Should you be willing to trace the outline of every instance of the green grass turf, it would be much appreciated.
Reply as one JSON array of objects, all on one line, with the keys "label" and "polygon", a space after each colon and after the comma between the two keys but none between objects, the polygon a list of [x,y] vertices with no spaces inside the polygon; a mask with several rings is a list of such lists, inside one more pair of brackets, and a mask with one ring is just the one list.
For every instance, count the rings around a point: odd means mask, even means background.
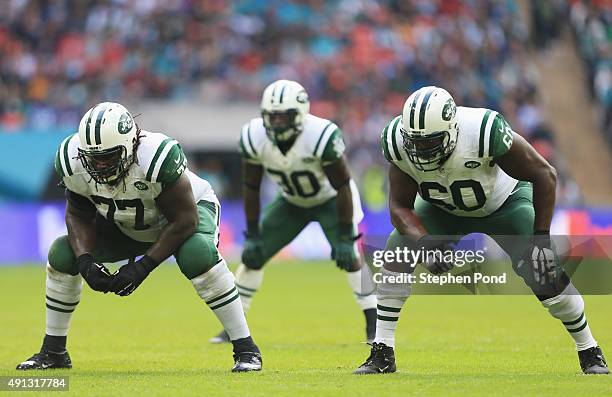
[{"label": "green grass turf", "polygon": [[[218,396],[301,395],[359,396],[510,395],[600,396],[612,394],[612,377],[581,376],[572,341],[560,324],[551,318],[532,296],[413,296],[404,307],[396,340],[399,373],[382,376],[354,376],[350,372],[364,361],[370,349],[364,343],[363,317],[353,299],[344,275],[330,263],[277,262],[268,265],[262,290],[256,297],[249,319],[251,330],[264,355],[264,372],[231,375],[231,349],[229,345],[209,345],[207,340],[221,329],[217,320],[174,265],[163,265],[130,297],[124,298],[96,293],[85,287],[81,302],[75,314],[68,344],[74,366],[71,371],[48,371],[43,375],[70,375],[70,395]],[[0,375],[25,375],[14,370],[16,364],[39,349],[44,329],[44,270],[42,266],[0,267]],[[587,296],[585,300],[590,325],[598,341],[612,358],[612,296]]]}]

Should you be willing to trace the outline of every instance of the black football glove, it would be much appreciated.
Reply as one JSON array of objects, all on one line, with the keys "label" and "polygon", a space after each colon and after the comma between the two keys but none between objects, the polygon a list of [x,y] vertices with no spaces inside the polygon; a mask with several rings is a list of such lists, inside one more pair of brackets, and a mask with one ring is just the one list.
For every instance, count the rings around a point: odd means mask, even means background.
[{"label": "black football glove", "polygon": [[435,275],[438,275],[449,271],[453,269],[454,265],[452,261],[448,261],[445,254],[448,251],[453,251],[453,248],[448,241],[441,240],[431,236],[425,236],[418,240],[417,246],[423,249],[424,252],[427,256],[422,264],[428,271]]},{"label": "black football glove", "polygon": [[556,264],[557,261],[553,245],[548,232],[536,232],[532,237],[529,243],[517,265],[519,272],[525,279],[532,289],[534,288],[554,285],[558,276],[559,268]]},{"label": "black football glove", "polygon": [[264,264],[264,259],[263,240],[260,235],[259,230],[259,226],[257,222],[248,222],[247,231],[244,233],[245,239],[243,250],[241,257],[242,263],[250,269],[260,269]]},{"label": "black football glove", "polygon": [[111,283],[113,279],[113,276],[107,268],[103,264],[95,263],[92,254],[86,253],[79,256],[76,261],[80,274],[90,287],[93,290],[105,293],[109,292]]},{"label": "black football glove", "polygon": [[334,248],[332,249],[331,258],[336,261],[337,268],[347,271],[351,271],[357,259],[357,252],[355,248],[355,241],[361,237],[361,234],[356,234],[353,229],[353,225],[349,223],[348,224],[342,223],[339,226],[337,241]]},{"label": "black football glove", "polygon": [[127,264],[121,267],[113,276],[113,281],[110,288],[116,295],[123,296],[128,296],[140,285],[153,269],[157,268],[157,263],[152,259],[146,255],[136,261],[131,261]]}]

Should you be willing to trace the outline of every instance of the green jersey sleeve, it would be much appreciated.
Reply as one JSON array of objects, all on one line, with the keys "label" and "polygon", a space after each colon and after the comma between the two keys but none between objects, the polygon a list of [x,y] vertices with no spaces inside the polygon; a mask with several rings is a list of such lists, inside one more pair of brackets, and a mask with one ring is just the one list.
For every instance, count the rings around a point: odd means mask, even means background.
[{"label": "green jersey sleeve", "polygon": [[178,180],[187,167],[187,159],[179,143],[173,145],[164,160],[160,168],[157,178],[157,182],[161,182],[165,186],[171,185]]},{"label": "green jersey sleeve", "polygon": [[338,160],[342,157],[345,151],[345,145],[342,132],[338,127],[332,133],[328,140],[326,145],[321,156],[321,160],[323,165],[327,165],[333,163]]},{"label": "green jersey sleeve", "polygon": [[501,156],[509,151],[513,142],[513,132],[510,126],[501,114],[497,114],[492,124],[489,139],[489,151],[488,156],[493,158]]}]

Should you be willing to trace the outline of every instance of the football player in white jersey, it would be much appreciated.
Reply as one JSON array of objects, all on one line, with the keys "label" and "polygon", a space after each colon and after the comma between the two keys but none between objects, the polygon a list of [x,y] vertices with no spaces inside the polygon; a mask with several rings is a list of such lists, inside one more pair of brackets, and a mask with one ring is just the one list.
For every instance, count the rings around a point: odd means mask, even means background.
[{"label": "football player in white jersey", "polygon": [[[338,267],[347,272],[348,281],[365,316],[366,322],[366,336],[369,341],[373,338],[376,320],[375,298],[369,271],[357,246],[358,232],[357,226],[363,217],[359,194],[351,178],[344,154],[345,146],[340,128],[334,122],[309,114],[310,105],[306,90],[296,81],[278,80],[268,86],[264,91],[261,102],[261,117],[250,120],[242,129],[240,139],[240,150],[243,157],[244,206],[247,223],[246,239],[242,256],[242,262],[236,272],[236,284],[245,312],[250,308],[252,298],[262,283],[263,273],[262,268],[269,259],[290,242],[311,222],[319,222],[332,249],[331,254]],[[279,185],[279,194],[275,200],[266,206],[260,220],[260,186],[264,172]],[[218,344],[228,339],[223,332],[210,341]]]},{"label": "football player in white jersey", "polygon": [[[192,283],[197,293],[213,311],[229,334],[234,347],[234,372],[258,371],[262,366],[261,355],[250,334],[234,282],[234,278],[217,249],[220,211],[219,203],[209,183],[191,172],[179,143],[166,135],[140,130],[126,108],[117,103],[104,102],[93,107],[83,116],[77,133],[69,136],[61,143],[55,159],[55,169],[66,188],[66,221],[68,235],[60,237],[52,244],[48,256],[46,287],[46,332],[40,352],[18,365],[17,370],[57,368],[72,368],[72,363],[66,348],[67,335],[72,315],[80,300],[83,279],[93,290],[105,293],[112,292],[121,296],[130,295],[161,262],[173,254],[181,271]],[[102,263],[119,261],[132,259],[112,275]]]},{"label": "football player in white jersey", "polygon": [[[434,254],[422,264],[434,274],[450,271],[454,264],[443,261],[449,255],[435,255],[452,249],[449,242],[471,233],[484,233],[493,237],[511,257],[514,268],[553,317],[558,318],[574,340],[583,372],[589,374],[605,374],[609,372],[601,350],[592,335],[585,316],[583,299],[559,265],[549,233],[555,200],[556,170],[522,138],[512,130],[501,114],[491,110],[480,108],[457,107],[452,97],[446,90],[436,87],[424,87],[413,93],[405,103],[402,114],[394,118],[383,130],[381,140],[384,157],[391,163],[389,170],[390,195],[389,208],[394,229],[387,242],[387,251],[403,246],[417,250],[426,249]],[[377,289],[377,318],[376,335],[369,358],[356,370],[355,374],[395,373],[394,336],[401,308],[410,294],[410,285],[406,283],[391,283],[392,277],[414,271],[414,264],[387,262],[381,270],[382,280]]]}]

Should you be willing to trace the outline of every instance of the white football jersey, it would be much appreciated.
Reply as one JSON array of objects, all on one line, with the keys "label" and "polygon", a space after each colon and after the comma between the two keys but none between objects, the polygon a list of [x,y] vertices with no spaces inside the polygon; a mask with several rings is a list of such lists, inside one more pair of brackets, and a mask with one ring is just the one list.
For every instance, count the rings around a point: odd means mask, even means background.
[{"label": "white football jersey", "polygon": [[512,192],[518,181],[508,175],[495,163],[494,159],[508,151],[512,144],[512,130],[502,116],[494,111],[482,108],[457,107],[458,138],[455,149],[439,169],[432,171],[421,171],[414,167],[403,147],[403,140],[400,130],[402,126],[402,116],[397,116],[384,129],[381,136],[381,143],[385,157],[417,182],[419,195],[425,200],[454,215],[466,217],[482,217],[491,214],[501,206]]},{"label": "white football jersey", "polygon": [[123,181],[113,186],[106,184],[98,184],[91,178],[78,159],[78,149],[80,144],[78,134],[71,135],[62,142],[56,155],[55,166],[67,189],[90,200],[95,206],[98,212],[107,219],[114,222],[123,233],[135,240],[145,242],[155,242],[168,222],[157,208],[155,200],[161,193],[165,184],[174,182],[184,171],[190,180],[195,202],[205,200],[219,204],[211,184],[192,173],[187,167],[187,161],[181,148],[177,141],[163,134],[143,131],[137,151],[137,162],[133,163]]},{"label": "white football jersey", "polygon": [[[246,161],[256,164],[262,165],[267,175],[278,184],[282,195],[290,204],[305,208],[309,208],[322,204],[335,197],[337,193],[329,181],[324,171],[323,167],[336,161],[344,155],[345,147],[341,131],[337,125],[331,121],[309,114],[305,118],[302,132],[298,135],[291,148],[284,155],[280,150],[269,138],[264,127],[262,118],[254,118],[244,125],[241,132],[240,145],[241,152]],[[358,192],[355,183],[351,180],[350,184],[353,195],[354,219],[357,223],[363,218],[363,214]]]}]

